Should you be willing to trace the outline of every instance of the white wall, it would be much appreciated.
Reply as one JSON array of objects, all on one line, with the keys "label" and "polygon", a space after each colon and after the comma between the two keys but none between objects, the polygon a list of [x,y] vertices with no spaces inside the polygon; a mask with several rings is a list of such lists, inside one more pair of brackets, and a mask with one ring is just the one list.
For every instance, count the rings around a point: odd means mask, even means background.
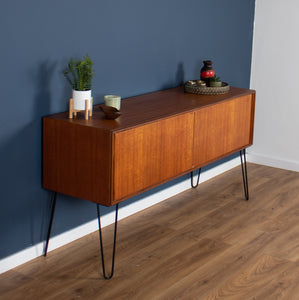
[{"label": "white wall", "polygon": [[299,171],[299,0],[256,0],[255,15],[255,23],[253,45],[252,70],[251,77],[251,88],[257,90],[256,104],[254,144],[249,150],[251,160],[261,163],[283,168]]}]

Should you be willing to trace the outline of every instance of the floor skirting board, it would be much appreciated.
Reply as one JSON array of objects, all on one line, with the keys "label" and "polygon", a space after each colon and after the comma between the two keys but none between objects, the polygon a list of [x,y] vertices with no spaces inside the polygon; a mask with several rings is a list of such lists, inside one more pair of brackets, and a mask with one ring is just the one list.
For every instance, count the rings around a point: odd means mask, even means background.
[{"label": "floor skirting board", "polygon": [[299,162],[286,160],[281,159],[273,157],[263,155],[254,153],[249,150],[248,151],[247,159],[249,163],[250,162],[254,163],[273,167],[283,169],[299,172]]},{"label": "floor skirting board", "polygon": [[[190,188],[190,179],[189,179],[155,193],[129,205],[119,208],[119,219],[120,220],[173,196]],[[48,251],[54,250],[86,235],[98,230],[98,221],[96,219],[51,238],[50,241]],[[0,274],[5,272],[29,261],[42,255],[44,247],[44,243],[42,241],[41,243],[34,245],[0,260]],[[237,157],[233,159],[215,167],[202,172],[200,180],[200,183],[210,179],[241,164],[240,163],[240,158]],[[102,227],[112,224],[114,221],[114,213],[110,213],[102,216]]]},{"label": "floor skirting board", "polygon": [[[175,195],[190,188],[190,180],[185,180],[185,181],[160,191],[131,204],[120,208],[119,213],[119,220],[120,220],[146,208],[151,206]],[[84,236],[98,230],[98,221],[96,219],[51,238],[48,251],[56,249]],[[0,274],[18,266],[42,255],[44,247],[44,243],[39,243],[0,260]],[[249,162],[285,169],[299,172],[299,163],[270,157],[252,153],[248,150],[247,160]],[[237,156],[236,158],[203,172],[200,179],[200,183],[220,174],[240,164],[240,160]],[[113,213],[107,214],[102,217],[102,223],[103,227],[112,224],[114,221],[114,215]]]}]

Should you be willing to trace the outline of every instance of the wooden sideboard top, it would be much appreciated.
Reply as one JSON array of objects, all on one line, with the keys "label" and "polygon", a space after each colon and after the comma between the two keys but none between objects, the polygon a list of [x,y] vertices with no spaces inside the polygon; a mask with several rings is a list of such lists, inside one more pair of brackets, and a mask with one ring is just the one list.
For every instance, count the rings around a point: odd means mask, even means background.
[{"label": "wooden sideboard top", "polygon": [[68,112],[59,113],[46,117],[84,126],[89,126],[97,128],[102,128],[111,131],[120,131],[146,123],[180,114],[200,108],[215,104],[215,103],[255,93],[255,91],[241,88],[231,87],[229,93],[218,95],[201,95],[186,93],[185,94],[183,86],[178,87],[131,97],[130,98],[122,99],[121,106],[122,115],[117,120],[107,120],[97,104],[93,109],[93,115],[91,119],[87,120],[84,119],[84,114],[78,114],[77,118],[73,119],[68,119]]}]

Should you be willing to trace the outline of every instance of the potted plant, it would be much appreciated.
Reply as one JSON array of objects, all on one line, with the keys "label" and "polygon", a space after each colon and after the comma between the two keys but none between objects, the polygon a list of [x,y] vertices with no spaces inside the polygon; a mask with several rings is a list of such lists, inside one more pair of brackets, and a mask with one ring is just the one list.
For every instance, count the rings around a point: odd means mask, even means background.
[{"label": "potted plant", "polygon": [[218,78],[215,74],[214,76],[210,78],[210,87],[220,87],[222,86],[222,82],[219,77]]},{"label": "potted plant", "polygon": [[89,106],[91,108],[91,93],[92,79],[95,73],[92,69],[93,63],[87,53],[87,55],[81,59],[76,61],[72,57],[69,62],[67,68],[64,72],[64,75],[72,87],[73,109],[76,110],[85,110],[85,100],[88,100]]}]

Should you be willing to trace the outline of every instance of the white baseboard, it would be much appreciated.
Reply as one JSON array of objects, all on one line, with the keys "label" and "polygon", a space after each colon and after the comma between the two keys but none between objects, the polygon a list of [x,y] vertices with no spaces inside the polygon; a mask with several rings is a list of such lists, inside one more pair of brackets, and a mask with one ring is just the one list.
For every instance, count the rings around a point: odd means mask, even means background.
[{"label": "white baseboard", "polygon": [[[119,220],[123,219],[133,214],[171,197],[190,188],[190,180],[185,180],[179,183],[143,198],[138,201],[126,206],[120,207],[119,212]],[[49,244],[48,251],[54,250],[86,235],[98,230],[98,221],[96,219],[51,238]],[[25,249],[0,260],[0,274],[5,272],[29,261],[42,255],[44,247],[44,243],[40,243]],[[233,159],[201,173],[200,183],[210,179],[222,173],[231,169],[240,164],[239,157]],[[101,222],[103,227],[112,224],[114,221],[114,211],[101,217]]]},{"label": "white baseboard", "polygon": [[248,162],[251,162],[259,164],[273,167],[283,169],[299,172],[299,162],[294,161],[284,160],[259,154],[253,153],[249,151],[248,152],[247,158]]}]

